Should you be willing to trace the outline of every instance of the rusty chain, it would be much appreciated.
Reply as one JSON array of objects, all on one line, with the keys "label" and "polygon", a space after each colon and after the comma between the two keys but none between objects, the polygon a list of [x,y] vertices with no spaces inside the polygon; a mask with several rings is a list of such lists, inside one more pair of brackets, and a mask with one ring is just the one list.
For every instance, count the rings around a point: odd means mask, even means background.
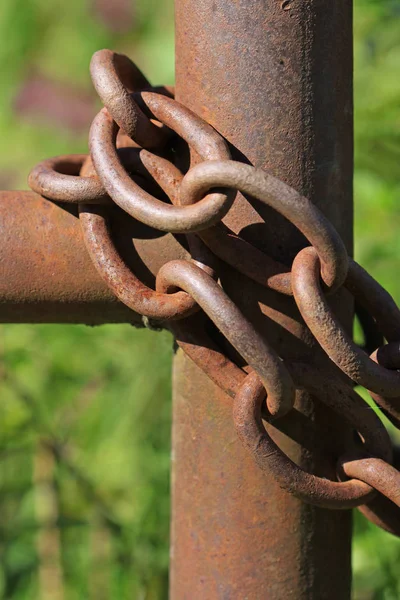
[{"label": "rusty chain", "polygon": [[[353,388],[357,383],[368,389],[374,401],[396,428],[400,429],[400,311],[389,294],[351,258],[335,228],[317,207],[283,182],[250,165],[233,161],[226,141],[211,126],[173,99],[172,88],[152,88],[143,74],[127,57],[104,49],[95,54],[90,65],[93,82],[104,106],[92,123],[89,140],[90,155],[64,156],[46,160],[32,170],[28,181],[34,191],[54,201],[79,204],[79,215],[86,246],[98,272],[119,300],[139,314],[169,328],[183,351],[222,389],[234,400],[233,419],[240,438],[261,469],[270,471],[284,490],[311,504],[336,509],[357,506],[370,521],[400,537],[400,459],[381,420]],[[323,350],[338,369],[324,372],[310,364],[283,360],[233,302],[217,278],[219,261],[223,261],[260,285],[294,298],[303,320]],[[354,444],[336,457],[336,478],[328,479],[304,471],[279,449],[269,431],[295,415],[295,390],[306,390],[346,420],[356,434]],[[158,271],[155,289],[148,288],[126,265],[114,242],[111,225],[113,204],[143,224],[160,231],[186,235],[191,259],[167,261]],[[224,220],[239,190],[281,214],[301,231],[310,245],[299,252],[290,267],[282,265],[229,229]],[[330,307],[329,295],[343,287],[355,298],[357,315],[365,331],[365,348],[357,347]],[[241,362],[230,359],[217,340],[220,335],[234,348]],[[190,151],[195,163],[184,173],[181,169]],[[209,334],[212,326],[219,335]]]}]

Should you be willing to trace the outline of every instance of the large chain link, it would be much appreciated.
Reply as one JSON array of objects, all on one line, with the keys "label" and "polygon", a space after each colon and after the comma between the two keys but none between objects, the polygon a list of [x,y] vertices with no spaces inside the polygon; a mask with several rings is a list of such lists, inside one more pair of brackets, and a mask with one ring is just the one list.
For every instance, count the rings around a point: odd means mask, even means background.
[{"label": "large chain link", "polygon": [[[399,458],[379,417],[353,389],[354,384],[363,385],[394,426],[400,429],[400,311],[389,294],[349,256],[338,233],[317,207],[289,186],[261,170],[232,160],[226,141],[211,126],[173,99],[172,88],[153,88],[136,66],[126,57],[104,49],[94,55],[91,65],[92,80],[104,106],[93,122],[90,132],[90,156],[63,156],[41,162],[30,174],[29,182],[33,190],[54,201],[78,203],[80,220],[86,245],[98,272],[120,301],[143,316],[168,325],[181,349],[222,389],[234,400],[233,420],[240,438],[261,469],[272,473],[283,489],[309,503],[336,509],[358,506],[369,520],[400,537],[400,489]],[[281,359],[218,283],[215,256],[256,282],[279,293],[293,296],[306,325],[332,362],[343,372],[342,378],[333,371],[322,372],[311,365]],[[340,415],[354,428],[357,445],[337,458],[336,482],[308,473],[292,462],[274,442],[268,429],[271,420],[278,427],[281,416],[293,413],[295,390],[306,390]],[[187,234],[191,260],[168,261],[157,273],[155,290],[148,287],[127,267],[114,242],[110,226],[113,202],[141,223],[161,231]],[[303,233],[310,245],[299,252],[290,268],[277,262],[229,229],[223,220],[239,190],[280,213]],[[330,308],[327,296],[344,286],[356,299],[357,314],[366,331],[364,349],[354,343]],[[246,366],[242,368],[230,360],[207,332],[210,321],[234,348]],[[182,139],[197,161],[185,174],[169,158],[181,156]]]}]

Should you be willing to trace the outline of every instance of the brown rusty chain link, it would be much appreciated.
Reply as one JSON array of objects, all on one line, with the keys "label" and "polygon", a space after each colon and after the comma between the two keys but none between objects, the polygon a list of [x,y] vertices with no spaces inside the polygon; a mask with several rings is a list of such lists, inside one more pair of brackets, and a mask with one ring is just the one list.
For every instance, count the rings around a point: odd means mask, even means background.
[{"label": "brown rusty chain link", "polygon": [[[379,417],[353,389],[355,383],[364,386],[392,424],[400,430],[400,311],[389,294],[351,258],[335,228],[316,206],[282,181],[253,166],[231,160],[229,148],[222,136],[194,113],[174,100],[172,88],[153,88],[136,66],[127,57],[104,49],[95,54],[90,65],[93,83],[105,107],[96,116],[90,130],[90,155],[64,156],[44,161],[30,173],[29,182],[33,190],[54,201],[77,203],[86,246],[98,272],[120,301],[144,317],[163,323],[172,331],[180,347],[221,388],[234,400],[233,418],[239,436],[261,469],[271,471],[281,487],[308,503],[335,509],[357,506],[369,520],[400,537],[400,490],[399,455]],[[329,358],[344,373],[343,379],[304,363],[282,360],[226,293],[218,280],[218,259],[260,284],[282,294],[292,295],[307,326]],[[337,457],[337,481],[310,474],[290,460],[271,438],[268,421],[279,427],[280,418],[294,416],[295,390],[305,390],[343,417],[355,431],[354,449]],[[162,232],[187,234],[191,260],[173,260],[163,265],[156,276],[156,289],[150,289],[128,268],[115,246],[110,227],[112,203],[142,223]],[[282,214],[301,231],[311,245],[298,253],[290,268],[277,262],[230,230],[222,221],[232,205],[238,190]],[[354,297],[361,325],[365,330],[365,348],[359,348],[352,340],[330,308],[328,295],[344,286]],[[229,359],[209,331],[211,324],[234,348],[247,366],[243,369]],[[190,151],[197,161],[185,174],[175,165],[183,147],[176,144],[179,137],[186,142],[185,152]]]}]

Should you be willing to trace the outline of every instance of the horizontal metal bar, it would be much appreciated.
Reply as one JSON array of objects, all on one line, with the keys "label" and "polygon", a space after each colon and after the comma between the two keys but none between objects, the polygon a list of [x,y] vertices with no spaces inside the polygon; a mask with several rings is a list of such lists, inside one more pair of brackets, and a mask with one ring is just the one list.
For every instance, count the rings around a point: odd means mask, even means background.
[{"label": "horizontal metal bar", "polygon": [[[76,206],[53,203],[31,192],[0,192],[0,323],[84,323],[90,325],[127,322],[135,324],[142,324],[141,316],[133,312],[116,299],[95,270],[84,244]],[[166,235],[142,226],[117,209],[113,209],[113,229],[119,230],[116,242],[125,261],[147,285],[154,286],[154,275],[164,262],[176,258],[183,258],[187,255],[184,246],[171,235]]]}]

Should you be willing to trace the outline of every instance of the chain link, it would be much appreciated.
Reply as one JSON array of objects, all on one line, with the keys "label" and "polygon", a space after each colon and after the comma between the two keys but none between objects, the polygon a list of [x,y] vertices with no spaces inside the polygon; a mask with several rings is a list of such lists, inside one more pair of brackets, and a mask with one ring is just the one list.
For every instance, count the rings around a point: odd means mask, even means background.
[{"label": "chain link", "polygon": [[[349,258],[339,234],[317,207],[283,182],[250,165],[232,161],[227,143],[217,131],[174,99],[171,88],[152,88],[140,70],[126,57],[104,49],[94,55],[91,64],[92,79],[104,106],[93,122],[90,133],[90,156],[64,156],[44,161],[30,173],[29,183],[33,190],[55,201],[79,203],[79,215],[86,246],[97,270],[118,299],[147,319],[170,328],[182,350],[234,401],[233,419],[240,438],[261,469],[272,473],[283,489],[309,503],[338,510],[357,506],[370,521],[400,537],[400,495],[399,452],[395,452],[394,467],[392,442],[379,417],[353,389],[355,384],[363,385],[394,426],[400,429],[400,312],[393,299],[363,268]],[[217,279],[221,260],[254,281],[281,294],[292,296],[307,326],[332,363],[332,370],[282,359],[233,302]],[[299,417],[294,406],[295,390],[305,390],[342,417],[355,432],[354,442],[335,455],[337,475],[329,479],[304,471],[285,455],[270,436],[270,428],[280,426],[287,419]],[[128,268],[118,251],[111,232],[113,204],[145,225],[163,232],[186,234],[191,260],[166,261],[156,276],[156,289],[149,288]],[[299,252],[290,268],[279,263],[229,229],[224,220],[239,190],[280,213],[300,230],[311,245]],[[357,315],[366,335],[363,349],[355,344],[329,306],[328,294],[345,287],[355,298]],[[209,332],[212,327],[238,352],[243,368],[231,360]],[[182,172],[190,151],[197,164]]]},{"label": "chain link", "polygon": [[343,284],[347,274],[348,266],[348,256],[342,240],[332,225],[315,205],[284,183],[261,170],[249,165],[237,162],[232,161],[208,161],[195,166],[190,169],[183,179],[180,190],[180,196],[182,204],[190,204],[197,203],[209,190],[218,186],[229,187],[249,195],[253,198],[274,209],[295,225],[304,235],[317,251],[321,264],[321,276],[329,291],[334,291]]},{"label": "chain link", "polygon": [[[89,136],[91,155],[97,174],[111,198],[126,212],[138,220],[161,231],[188,233],[206,228],[220,221],[232,205],[235,193],[211,193],[191,206],[172,206],[148,194],[129,177],[119,159],[115,144],[118,127],[105,107],[94,119]],[[188,109],[167,97],[149,92],[142,92],[141,97],[154,116],[176,131],[204,160],[229,159],[230,153],[227,144],[217,132]]]},{"label": "chain link", "polygon": [[[261,416],[261,408],[265,399],[265,388],[257,375],[254,371],[248,375],[235,397],[234,406],[234,422],[240,438],[253,455],[259,467],[263,470],[271,471],[283,489],[295,495],[304,501],[326,508],[348,508],[362,504],[368,501],[373,488],[357,479],[341,482],[334,482],[308,473],[299,467],[286,456],[275,443],[265,428]],[[306,377],[308,391],[316,392],[316,397],[338,412],[355,427],[365,440],[365,450],[385,459],[391,461],[391,444],[387,433],[375,413],[366,411],[364,402],[348,388],[344,393],[338,382],[331,382],[325,378],[320,379],[314,371],[311,377]],[[301,380],[301,371],[297,370],[300,382]]]}]

